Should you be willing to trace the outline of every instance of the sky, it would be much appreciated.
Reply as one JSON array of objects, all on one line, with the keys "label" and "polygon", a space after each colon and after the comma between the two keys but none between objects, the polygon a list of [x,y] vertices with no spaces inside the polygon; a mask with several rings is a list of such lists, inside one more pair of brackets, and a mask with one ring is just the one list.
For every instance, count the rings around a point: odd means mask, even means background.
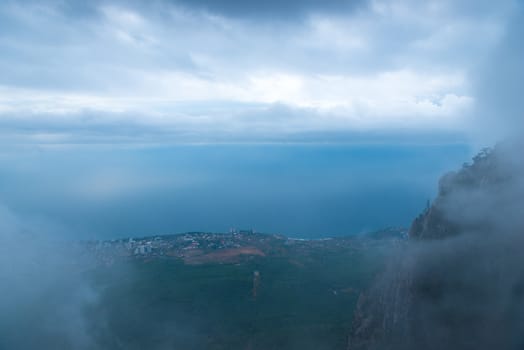
[{"label": "sky", "polygon": [[62,0],[20,1],[4,0],[0,5],[0,205],[32,224],[33,230],[79,237],[105,237],[130,234],[200,230],[223,231],[238,225],[294,235],[318,236],[359,232],[389,225],[407,225],[434,194],[439,175],[460,165],[481,147],[491,145],[512,131],[520,130],[522,103],[517,92],[522,80],[522,3],[516,0],[488,1],[341,0],[317,1],[154,0],[150,1],[116,0],[72,1]]}]

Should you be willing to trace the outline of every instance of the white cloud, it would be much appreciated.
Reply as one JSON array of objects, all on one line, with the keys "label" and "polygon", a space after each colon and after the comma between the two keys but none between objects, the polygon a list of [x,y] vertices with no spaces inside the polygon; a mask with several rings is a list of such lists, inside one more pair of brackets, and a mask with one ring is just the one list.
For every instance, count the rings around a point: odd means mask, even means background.
[{"label": "white cloud", "polygon": [[[69,129],[72,124],[101,132],[100,125],[129,124],[150,127],[174,127],[194,135],[231,130],[248,131],[250,120],[257,120],[256,129],[264,125],[268,132],[312,130],[423,128],[455,129],[464,127],[465,116],[474,104],[469,74],[477,59],[494,45],[503,31],[505,7],[494,13],[476,13],[473,17],[448,1],[418,3],[408,0],[388,1],[373,0],[369,9],[345,14],[315,14],[294,23],[273,25],[263,22],[246,21],[170,6],[140,9],[129,6],[104,5],[98,8],[98,15],[79,22],[72,31],[67,15],[54,5],[39,5],[36,14],[21,6],[0,6],[0,14],[6,14],[19,26],[0,38],[0,49],[5,53],[0,65],[0,98],[0,128],[8,122],[11,128],[16,128],[16,123],[34,123],[43,129],[34,132],[46,136],[46,124],[55,128],[61,123]],[[262,113],[265,120],[261,123],[261,111],[271,111],[275,103],[294,111],[291,119]],[[39,22],[40,35],[22,28]],[[56,33],[67,33],[66,38],[56,38]],[[304,113],[299,123],[294,113]]]},{"label": "white cloud", "polygon": [[[252,105],[269,105],[277,103],[294,108],[305,108],[327,116],[342,114],[356,126],[388,127],[394,124],[395,117],[404,119],[434,117],[458,118],[472,101],[472,97],[459,93],[465,90],[465,79],[461,73],[446,75],[431,75],[403,70],[362,77],[327,75],[303,75],[274,72],[254,72],[240,80],[229,80],[225,77],[206,79],[185,73],[173,72],[143,74],[140,87],[120,95],[102,95],[71,93],[63,91],[41,91],[4,87],[0,89],[0,116],[15,114],[21,116],[51,116],[57,120],[73,118],[75,114],[117,114],[123,120],[137,121],[143,124],[155,124],[161,121],[175,124],[186,119],[202,117],[202,115],[181,110],[180,105],[188,102],[213,104],[218,107],[225,103],[245,104],[247,109]],[[218,123],[232,121],[219,115],[208,115]],[[323,128],[331,128],[329,118],[322,118]],[[433,121],[442,124],[441,119]]]}]

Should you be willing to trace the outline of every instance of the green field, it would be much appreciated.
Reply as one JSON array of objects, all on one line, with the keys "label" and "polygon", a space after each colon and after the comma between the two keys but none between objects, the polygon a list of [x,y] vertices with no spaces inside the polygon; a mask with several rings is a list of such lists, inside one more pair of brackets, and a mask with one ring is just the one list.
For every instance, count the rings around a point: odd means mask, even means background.
[{"label": "green field", "polygon": [[[90,326],[98,347],[110,349],[321,349],[344,349],[354,310],[360,291],[369,286],[376,274],[384,265],[384,258],[390,243],[379,241],[358,248],[333,251],[326,251],[316,248],[304,253],[292,253],[282,256],[260,257],[235,264],[184,265],[180,260],[159,259],[127,261],[92,271],[90,277],[100,291],[98,302],[89,307]],[[259,271],[260,275],[256,299],[253,295],[253,271]]]}]

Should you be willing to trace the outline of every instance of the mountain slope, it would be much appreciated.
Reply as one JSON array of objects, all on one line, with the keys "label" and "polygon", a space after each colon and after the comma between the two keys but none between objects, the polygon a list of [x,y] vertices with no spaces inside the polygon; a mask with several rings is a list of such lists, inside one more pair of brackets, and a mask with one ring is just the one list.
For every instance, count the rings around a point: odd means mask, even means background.
[{"label": "mountain slope", "polygon": [[523,168],[514,148],[499,146],[493,150],[485,150],[475,157],[472,164],[466,164],[458,172],[446,174],[440,181],[438,196],[430,207],[415,219],[409,233],[411,243],[392,259],[389,270],[377,282],[374,288],[360,297],[347,349],[521,349],[524,344],[524,260],[522,252],[524,245],[524,222],[522,218],[524,203]]}]

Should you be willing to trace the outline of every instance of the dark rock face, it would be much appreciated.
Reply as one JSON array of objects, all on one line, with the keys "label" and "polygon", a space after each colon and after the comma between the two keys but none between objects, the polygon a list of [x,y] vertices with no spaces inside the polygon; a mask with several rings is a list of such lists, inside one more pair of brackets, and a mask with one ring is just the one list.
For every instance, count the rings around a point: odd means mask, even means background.
[{"label": "dark rock face", "polygon": [[[354,318],[353,326],[349,339],[348,350],[384,349],[384,341],[387,340],[391,344],[400,344],[402,339],[406,337],[409,332],[408,325],[410,310],[411,293],[410,290],[411,282],[410,275],[406,270],[395,264],[395,268],[390,269],[389,273],[384,276],[370,292],[360,294]],[[397,264],[402,263],[398,260]]]},{"label": "dark rock face", "polygon": [[492,151],[485,150],[475,157],[472,165],[466,164],[459,172],[447,174],[440,180],[439,193],[433,204],[415,219],[409,233],[410,241],[407,247],[400,252],[373,288],[360,298],[349,339],[348,350],[379,349],[524,349],[524,168],[520,162],[520,154],[499,147]]},{"label": "dark rock face", "polygon": [[498,212],[502,214],[500,205],[507,207],[514,207],[513,197],[507,191],[521,190],[520,181],[521,167],[506,155],[506,150],[501,146],[493,150],[485,149],[473,158],[473,164],[465,163],[460,171],[447,173],[440,179],[438,195],[433,204],[414,220],[409,232],[410,237],[416,239],[441,239],[469,231],[483,231],[496,227],[498,223],[490,223],[486,221],[496,217]]}]

